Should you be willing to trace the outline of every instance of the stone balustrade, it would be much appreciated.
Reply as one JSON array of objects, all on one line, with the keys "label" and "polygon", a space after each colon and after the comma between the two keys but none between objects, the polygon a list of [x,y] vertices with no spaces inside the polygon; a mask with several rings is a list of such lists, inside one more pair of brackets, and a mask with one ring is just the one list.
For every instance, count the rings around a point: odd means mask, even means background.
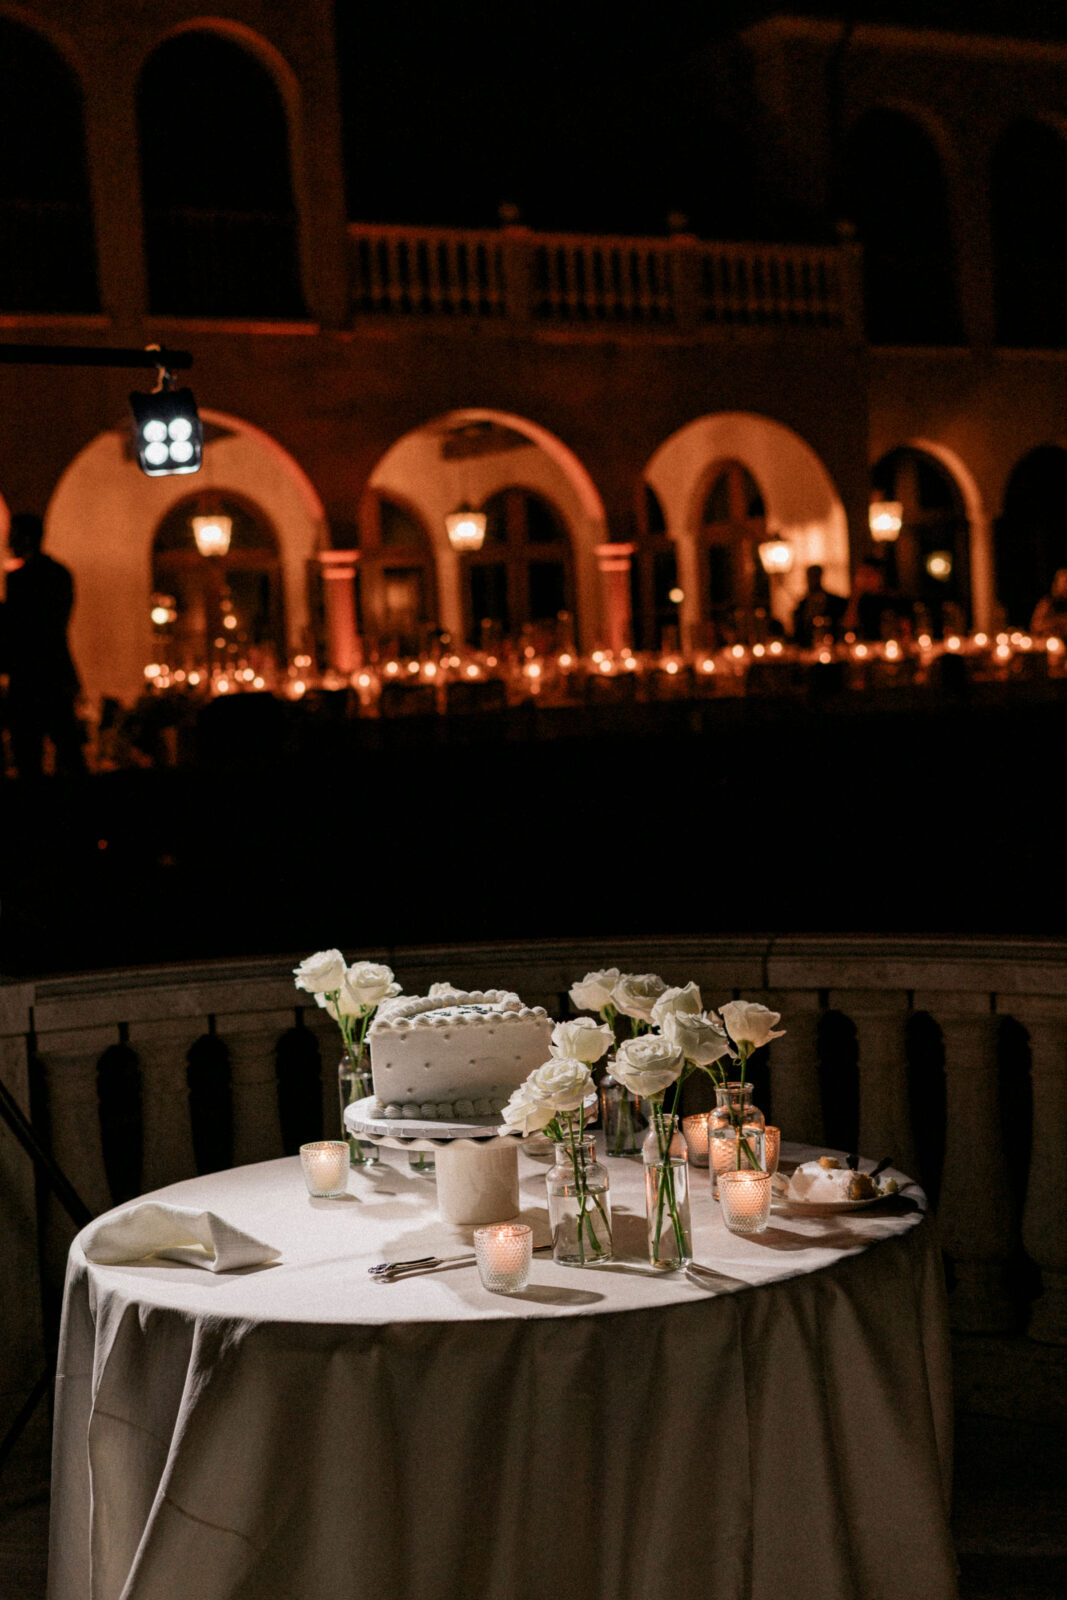
[{"label": "stone balustrade", "polygon": [[[1028,1323],[1032,1338],[1067,1343],[1067,942],[807,937],[774,939],[654,939],[408,949],[360,954],[388,960],[408,993],[444,978],[467,987],[509,986],[557,1016],[567,1015],[569,985],[592,967],[658,971],[669,983],[696,980],[708,1005],[743,995],[780,1009],[788,1032],[773,1044],[759,1099],[784,1136],[889,1156],[921,1180],[936,1202],[947,1260],[954,1322],[963,1331],[992,1332]],[[91,1211],[96,1212],[146,1190],[212,1167],[271,1158],[340,1127],[335,1073],[340,1039],[332,1021],[292,985],[292,958],[102,973],[0,985],[0,1075]],[[0,1121],[0,1335],[10,1359],[7,1396],[26,1392],[41,1366],[41,1319],[57,1305],[73,1225],[53,1196],[37,1184],[27,1155]]]}]

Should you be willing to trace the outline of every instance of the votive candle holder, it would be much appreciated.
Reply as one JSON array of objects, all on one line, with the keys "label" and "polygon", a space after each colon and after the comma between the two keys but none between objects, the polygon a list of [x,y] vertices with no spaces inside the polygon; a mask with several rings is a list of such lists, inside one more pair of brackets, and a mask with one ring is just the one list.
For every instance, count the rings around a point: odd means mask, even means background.
[{"label": "votive candle holder", "polygon": [[475,1256],[482,1285],[490,1292],[508,1294],[519,1292],[527,1286],[532,1260],[532,1229],[527,1224],[507,1223],[475,1228],[474,1233]]},{"label": "votive candle holder", "polygon": [[779,1163],[781,1139],[780,1128],[767,1124],[764,1128],[764,1165],[767,1172],[772,1175],[777,1174]]},{"label": "votive candle holder", "polygon": [[768,1225],[772,1192],[771,1173],[750,1169],[732,1169],[718,1173],[718,1190],[724,1224],[730,1232],[740,1235],[751,1235],[762,1233]]},{"label": "votive candle holder", "polygon": [[709,1140],[708,1113],[698,1113],[682,1118],[682,1130],[688,1149],[688,1159],[691,1166],[698,1168],[707,1168],[709,1164]]},{"label": "votive candle holder", "polygon": [[[717,1182],[721,1172],[738,1168],[738,1134],[736,1129],[728,1128],[710,1132],[709,1142],[712,1195],[717,1197]],[[764,1127],[751,1124],[742,1128],[740,1137],[744,1144],[739,1158],[742,1167],[751,1170],[754,1162],[756,1170],[765,1170],[765,1156]]]},{"label": "votive candle holder", "polygon": [[324,1140],[305,1144],[300,1147],[300,1156],[305,1182],[310,1196],[318,1198],[336,1198],[346,1193],[350,1160],[348,1140]]}]

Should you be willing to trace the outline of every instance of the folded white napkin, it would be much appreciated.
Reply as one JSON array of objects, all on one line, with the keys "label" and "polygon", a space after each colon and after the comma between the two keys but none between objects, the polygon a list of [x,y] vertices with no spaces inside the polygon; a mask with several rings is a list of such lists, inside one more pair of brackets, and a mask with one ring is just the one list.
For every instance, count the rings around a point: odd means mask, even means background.
[{"label": "folded white napkin", "polygon": [[148,1257],[162,1257],[218,1273],[277,1260],[281,1251],[248,1235],[211,1212],[155,1202],[142,1202],[90,1226],[82,1243],[87,1259],[99,1264],[137,1263]]}]

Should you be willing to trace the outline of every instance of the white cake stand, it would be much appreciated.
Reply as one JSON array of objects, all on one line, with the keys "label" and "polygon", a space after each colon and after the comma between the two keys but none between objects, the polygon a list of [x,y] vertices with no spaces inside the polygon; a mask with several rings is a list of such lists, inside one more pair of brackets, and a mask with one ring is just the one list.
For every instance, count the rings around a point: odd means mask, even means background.
[{"label": "white cake stand", "polygon": [[504,1129],[496,1119],[485,1119],[481,1122],[439,1122],[382,1117],[380,1102],[373,1095],[346,1106],[343,1118],[348,1131],[361,1140],[386,1147],[435,1153],[438,1207],[441,1217],[452,1224],[475,1225],[506,1221],[516,1216],[520,1211],[517,1154],[523,1133]]}]

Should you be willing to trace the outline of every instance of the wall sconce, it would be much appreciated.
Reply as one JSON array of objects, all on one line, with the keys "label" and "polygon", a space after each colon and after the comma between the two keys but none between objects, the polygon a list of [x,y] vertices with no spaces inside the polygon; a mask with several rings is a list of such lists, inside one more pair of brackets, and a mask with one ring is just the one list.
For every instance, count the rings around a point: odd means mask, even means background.
[{"label": "wall sconce", "polygon": [[476,551],[482,547],[486,532],[487,518],[484,512],[474,511],[464,505],[444,518],[450,543],[457,552]]},{"label": "wall sconce", "polygon": [[871,499],[869,510],[869,529],[872,540],[879,543],[890,543],[898,540],[903,524],[903,502],[878,499]]},{"label": "wall sconce", "polygon": [[232,518],[228,515],[219,513],[215,514],[192,516],[191,524],[198,552],[206,558],[226,556],[229,548],[232,534]]},{"label": "wall sconce", "polygon": [[772,536],[758,545],[758,552],[763,571],[769,575],[785,575],[793,568],[795,553],[791,544],[781,537],[781,533],[774,533]]},{"label": "wall sconce", "polygon": [[951,576],[953,568],[953,557],[951,552],[945,551],[936,551],[928,555],[925,562],[926,571],[934,579],[943,582],[947,581]]}]

